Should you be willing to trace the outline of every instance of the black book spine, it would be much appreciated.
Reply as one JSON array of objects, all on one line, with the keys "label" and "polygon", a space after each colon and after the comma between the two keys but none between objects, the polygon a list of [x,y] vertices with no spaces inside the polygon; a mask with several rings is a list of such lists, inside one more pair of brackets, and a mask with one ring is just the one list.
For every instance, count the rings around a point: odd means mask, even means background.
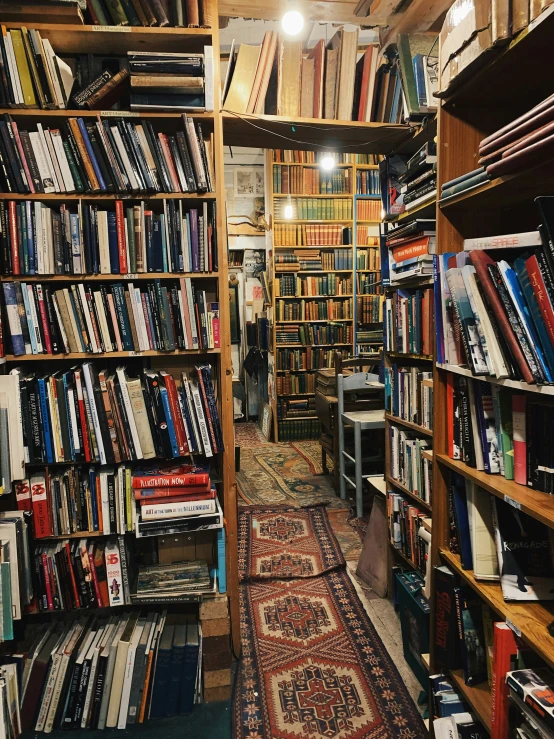
[{"label": "black book spine", "polygon": [[163,154],[160,142],[155,133],[152,125],[150,121],[144,121],[143,124],[145,132],[148,142],[155,157],[156,165],[159,170],[163,184],[163,188],[165,192],[169,193],[173,192],[170,175]]},{"label": "black book spine", "polygon": [[114,386],[119,411],[122,417],[123,427],[126,437],[127,444],[131,455],[131,459],[133,460],[137,459],[136,452],[131,435],[129,431],[130,427],[128,418],[119,381],[115,379]]},{"label": "black book spine", "polygon": [[0,33],[0,78],[2,85],[4,97],[4,103],[5,107],[11,107],[14,105],[15,101],[12,88],[11,80],[9,76],[9,67],[7,59],[7,55],[3,38]]},{"label": "black book spine", "polygon": [[154,325],[154,327],[156,350],[160,351],[163,350],[163,336],[155,289],[154,285],[151,283],[147,283],[147,288],[151,313]]},{"label": "black book spine", "polygon": [[197,132],[197,137],[203,165],[206,182],[207,190],[209,192],[213,191],[213,184],[210,177],[210,169],[208,165],[207,153],[204,139],[202,131],[202,127],[200,122],[197,122],[195,125]]},{"label": "black book spine", "polygon": [[198,189],[190,152],[188,146],[187,140],[184,132],[178,131],[176,134],[176,139],[178,148],[184,169],[189,191],[194,192]]},{"label": "black book spine", "polygon": [[150,175],[149,169],[134,125],[128,121],[124,121],[129,141],[135,155],[135,159],[138,167],[141,173],[146,190],[153,191],[156,189]]},{"label": "black book spine", "polygon": [[131,191],[132,189],[124,164],[108,121],[104,120],[102,123],[107,141],[119,171],[119,175],[124,185],[123,191]]},{"label": "black book spine", "polygon": [[178,347],[181,350],[185,349],[184,333],[184,329],[182,322],[179,304],[179,289],[174,285],[171,289],[171,302],[170,304],[174,319],[174,323],[176,330],[176,335]]},{"label": "black book spine", "polygon": [[28,132],[26,131],[19,131],[20,139],[31,177],[35,191],[38,193],[44,192],[43,184],[42,181]]},{"label": "black book spine", "polygon": [[101,391],[95,374],[95,380],[93,389],[95,398],[103,442],[107,463],[111,464],[115,463],[115,458],[113,446],[110,435],[109,427]]},{"label": "black book spine", "polygon": [[109,525],[110,533],[113,534],[117,533],[116,506],[115,475],[109,473],[107,477],[108,501],[109,505]]},{"label": "black book spine", "polygon": [[128,135],[126,128],[123,121],[118,121],[116,125],[120,133],[122,141],[134,174],[137,181],[139,190],[147,190],[146,185],[142,178],[142,174],[138,165],[133,147]]},{"label": "black book spine", "polygon": [[50,286],[44,284],[43,289],[44,300],[48,323],[48,327],[52,345],[52,354],[59,354],[63,349],[59,332],[52,299]]},{"label": "black book spine", "polygon": [[9,226],[9,213],[5,201],[0,201],[0,254],[2,274],[6,276],[12,274],[11,253]]},{"label": "black book spine", "polygon": [[108,163],[98,139],[96,129],[94,125],[88,125],[86,128],[93,151],[96,158],[108,191],[112,193],[117,190],[112,173],[111,168]]},{"label": "black book spine", "polygon": [[[0,121],[0,133],[10,166],[15,182],[15,189],[20,193],[28,193],[29,189],[26,180],[22,164],[17,149],[12,141],[13,133],[10,122]],[[11,131],[12,136],[9,135]]]},{"label": "black book spine", "polygon": [[130,588],[130,578],[129,565],[125,543],[125,536],[119,535],[117,539],[120,555],[120,557],[124,595],[125,605],[131,605]]},{"label": "black book spine", "polygon": [[68,699],[62,726],[67,729],[76,728],[74,720],[81,676],[83,665],[82,663],[76,663],[72,672]]},{"label": "black book spine", "polygon": [[72,130],[67,121],[62,122],[62,128],[71,151],[78,171],[86,192],[91,192],[93,188],[81,158],[79,152]]},{"label": "black book spine", "polygon": [[0,136],[0,185],[2,189],[2,192],[9,193],[13,192],[16,188],[15,178],[13,176],[6,150],[2,139]]}]

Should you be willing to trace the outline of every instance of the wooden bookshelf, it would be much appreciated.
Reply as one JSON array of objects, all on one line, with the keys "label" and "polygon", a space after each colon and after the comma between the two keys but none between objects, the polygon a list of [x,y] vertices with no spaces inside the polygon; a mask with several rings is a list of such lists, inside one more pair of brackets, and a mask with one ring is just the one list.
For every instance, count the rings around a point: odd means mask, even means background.
[{"label": "wooden bookshelf", "polygon": [[394,478],[389,474],[386,474],[385,477],[387,483],[391,485],[408,497],[415,501],[424,508],[429,511],[433,510],[432,509],[432,505],[428,503],[424,500],[415,494],[411,491],[399,481]]},{"label": "wooden bookshelf", "polygon": [[105,274],[81,275],[22,275],[18,277],[26,283],[31,282],[76,282],[80,281],[89,282],[140,281],[147,280],[151,281],[156,279],[165,280],[174,280],[183,278],[204,279],[217,279],[219,273],[215,272],[157,273],[150,273]]},{"label": "wooden bookshelf", "polygon": [[485,728],[490,732],[491,726],[491,715],[492,711],[491,702],[491,691],[487,681],[481,683],[475,686],[469,686],[465,684],[462,670],[456,670],[449,673],[454,682],[455,686],[470,704]]},{"label": "wooden bookshelf", "polygon": [[98,353],[73,352],[61,354],[52,354],[6,355],[6,362],[37,361],[86,360],[118,358],[160,357],[167,358],[178,357],[182,355],[196,356],[200,356],[204,354],[222,354],[222,348],[216,348],[214,349],[186,350],[164,352],[156,350],[104,352]]},{"label": "wooden bookshelf", "polygon": [[[507,379],[498,379],[495,377],[484,377],[483,380],[489,383],[519,391],[534,393],[546,396],[554,396],[554,385],[531,385],[522,381]],[[467,368],[456,365],[437,364],[436,367],[441,370],[468,377],[474,377],[473,373]]]},{"label": "wooden bookshelf", "polygon": [[116,200],[133,201],[180,200],[216,200],[215,193],[200,194],[196,193],[125,193],[71,193],[67,194],[63,193],[30,193],[26,194],[14,193],[10,193],[6,200],[20,201],[31,200],[56,202],[77,201],[112,202]]},{"label": "wooden bookshelf", "polygon": [[411,430],[427,436],[432,437],[433,433],[432,429],[429,429],[417,424],[411,422],[386,412],[385,415],[385,419],[394,424],[400,425],[405,427]]}]

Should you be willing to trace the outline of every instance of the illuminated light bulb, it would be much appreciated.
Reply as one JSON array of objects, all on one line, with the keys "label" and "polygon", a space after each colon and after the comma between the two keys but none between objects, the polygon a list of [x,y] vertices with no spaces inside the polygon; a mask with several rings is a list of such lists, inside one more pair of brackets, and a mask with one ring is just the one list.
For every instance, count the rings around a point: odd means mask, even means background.
[{"label": "illuminated light bulb", "polygon": [[284,215],[285,219],[292,219],[293,217],[293,208],[292,204],[289,203],[285,205],[284,211]]},{"label": "illuminated light bulb", "polygon": [[287,11],[282,18],[281,23],[283,31],[288,35],[293,36],[298,35],[302,30],[304,26],[304,19],[302,15],[299,11],[294,10],[292,11]]},{"label": "illuminated light bulb", "polygon": [[320,165],[322,169],[326,170],[330,170],[334,168],[335,164],[334,157],[330,154],[325,154],[320,161]]}]

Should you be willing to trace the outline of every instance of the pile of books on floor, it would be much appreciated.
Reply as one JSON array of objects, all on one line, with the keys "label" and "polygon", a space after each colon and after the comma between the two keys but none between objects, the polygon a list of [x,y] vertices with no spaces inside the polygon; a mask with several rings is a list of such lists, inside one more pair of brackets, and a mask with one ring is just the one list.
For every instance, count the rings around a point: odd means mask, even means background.
[{"label": "pile of books on floor", "polygon": [[8,113],[0,123],[0,152],[4,165],[0,170],[0,185],[3,193],[95,193],[122,192],[126,193],[151,192],[212,192],[214,187],[212,143],[204,140],[201,124],[183,115],[183,130],[171,135],[156,133],[151,121],[144,120],[137,124],[125,119],[98,119],[92,123],[90,119],[74,118],[60,121],[60,128],[43,128],[42,123],[36,123],[36,131],[21,130]]},{"label": "pile of books on floor", "polygon": [[189,714],[201,695],[201,626],[192,616],[138,611],[106,617],[83,616],[77,620],[40,625],[34,629],[35,639],[31,646],[4,658],[3,679],[0,689],[2,708],[7,707],[5,714],[6,736],[17,736],[25,729],[48,733],[55,729],[125,728],[129,725],[163,717]]},{"label": "pile of books on floor", "polygon": [[158,280],[148,283],[140,282],[138,288],[131,282],[105,285],[78,283],[56,291],[37,283],[3,282],[5,307],[8,315],[8,330],[5,337],[6,347],[16,356],[31,354],[104,353],[119,351],[172,351],[216,348],[220,346],[219,321],[219,303],[207,303],[205,291],[196,289],[190,278],[182,278],[180,285],[167,286]]},{"label": "pile of books on floor", "polygon": [[389,260],[388,259],[389,278],[391,284],[400,284],[405,281],[420,277],[425,278],[431,276],[434,270],[433,255],[436,249],[436,220],[416,219],[404,225],[388,230],[386,238]]},{"label": "pile of books on floor", "polygon": [[105,3],[98,0],[86,0],[87,11],[91,21],[94,25],[107,26],[136,26],[149,27],[156,26],[163,27],[167,26],[197,28],[195,27],[209,28],[213,25],[210,9],[210,3],[206,0],[176,0],[171,3],[160,2],[160,0],[140,0],[133,3],[117,0],[117,2]]},{"label": "pile of books on floor", "polygon": [[113,211],[103,209],[96,204],[82,203],[73,211],[64,204],[54,208],[36,201],[5,201],[0,201],[0,222],[7,226],[1,237],[0,263],[3,275],[133,274],[137,273],[204,272],[217,271],[218,265],[215,220],[216,210],[214,202],[203,202],[199,208],[187,208],[182,200],[162,200],[163,213],[154,213],[145,202],[127,206],[120,200],[115,201]]},{"label": "pile of books on floor", "polygon": [[485,729],[479,720],[470,712],[470,707],[462,696],[455,688],[451,678],[442,674],[430,676],[433,704],[433,731],[438,739],[462,739],[469,736],[475,739],[486,739],[490,733]]},{"label": "pile of books on floor", "polygon": [[[381,58],[378,46],[370,45],[360,59],[357,58],[358,30],[349,31],[341,26],[327,44],[322,39],[310,50],[302,50],[302,42],[279,37],[274,31],[266,32],[261,46],[241,44],[236,57],[232,46],[224,91],[224,108],[239,114],[272,114],[298,117],[399,123],[406,117],[436,109],[431,95],[436,87],[435,66],[425,54],[415,54],[410,45],[410,36],[400,36],[398,51],[391,46]],[[434,39],[430,36],[425,39],[426,54],[431,48]]]},{"label": "pile of books on floor", "polygon": [[197,365],[195,378],[190,378],[186,372],[181,373],[180,384],[169,372],[148,370],[139,378],[128,377],[125,366],[113,371],[101,370],[97,373],[91,363],[53,375],[25,374],[20,370],[0,378],[0,392],[6,394],[6,416],[11,419],[21,403],[22,423],[10,425],[10,433],[5,438],[1,458],[4,481],[25,479],[23,459],[35,464],[51,464],[63,462],[114,464],[124,461],[158,458],[178,458],[190,453],[202,453],[208,457],[225,450],[209,365]]},{"label": "pile of books on floor", "polygon": [[554,198],[541,196],[536,199],[542,221],[539,231],[464,240],[464,251],[459,254],[448,253],[438,257],[438,270],[441,287],[440,320],[437,333],[438,361],[468,367],[475,376],[522,379],[528,383],[552,383],[554,379],[554,294],[553,289],[554,265],[549,245],[554,224],[552,217]]},{"label": "pile of books on floor", "polygon": [[131,110],[159,111],[198,111],[213,110],[213,48],[206,46],[203,54],[163,52],[159,53],[143,52],[128,52],[128,62],[131,88],[130,103]]}]

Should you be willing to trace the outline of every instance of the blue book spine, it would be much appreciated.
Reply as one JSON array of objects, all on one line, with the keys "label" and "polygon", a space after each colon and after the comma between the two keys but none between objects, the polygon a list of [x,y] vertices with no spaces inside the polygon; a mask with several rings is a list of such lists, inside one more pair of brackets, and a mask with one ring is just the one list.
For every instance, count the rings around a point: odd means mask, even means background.
[{"label": "blue book spine", "polygon": [[41,420],[45,445],[46,458],[46,462],[50,464],[54,462],[51,433],[51,426],[49,412],[47,391],[44,378],[38,378],[38,385],[41,413]]},{"label": "blue book spine", "polygon": [[415,77],[418,100],[420,106],[426,106],[427,102],[426,95],[425,80],[425,76],[423,64],[423,55],[419,54],[416,54],[413,59],[414,75]]},{"label": "blue book spine", "polygon": [[172,648],[158,648],[158,652],[155,671],[153,678],[153,684],[150,714],[149,718],[153,719],[158,718],[164,718],[166,715],[166,705],[169,683],[172,653]]},{"label": "blue book spine", "polygon": [[183,666],[180,705],[180,714],[186,714],[191,713],[193,709],[199,653],[199,649],[198,645],[186,644]]},{"label": "blue book spine", "polygon": [[161,223],[158,218],[153,218],[152,221],[151,247],[152,257],[152,267],[149,271],[157,272],[159,273],[164,271],[164,260],[165,252],[163,242]]},{"label": "blue book spine", "polygon": [[554,350],[541,314],[539,306],[532,288],[529,275],[526,268],[524,259],[519,258],[515,260],[514,265],[522,291],[526,301],[544,352],[545,360],[552,376],[554,376]]},{"label": "blue book spine", "polygon": [[82,270],[81,241],[81,233],[79,215],[77,214],[70,214],[71,253],[73,272],[75,274],[80,274]]},{"label": "blue book spine", "polygon": [[160,394],[165,414],[169,437],[173,455],[175,458],[179,456],[179,449],[176,437],[175,429],[166,388],[160,386]]},{"label": "blue book spine", "polygon": [[115,212],[108,212],[107,216],[108,228],[108,238],[111,274],[119,274],[120,271],[119,266],[119,252],[117,232],[116,216]]},{"label": "blue book spine", "polygon": [[26,318],[29,329],[29,333],[31,345],[31,349],[33,354],[38,354],[38,346],[36,340],[36,335],[32,319],[27,286],[24,282],[21,285],[23,301],[25,309]]},{"label": "blue book spine", "polygon": [[217,587],[220,594],[226,593],[226,541],[225,537],[226,533],[225,528],[217,529]]},{"label": "blue book spine", "polygon": [[26,202],[19,203],[20,210],[21,230],[21,237],[22,253],[20,256],[20,263],[22,260],[22,274],[29,274],[29,262],[28,239],[28,221],[27,217]]},{"label": "blue book spine", "polygon": [[119,323],[120,334],[123,346],[126,351],[131,351],[134,349],[128,316],[125,303],[124,292],[122,285],[118,283],[112,286],[112,293],[114,297],[114,301]]},{"label": "blue book spine", "polygon": [[84,143],[101,190],[106,193],[107,187],[103,179],[101,171],[97,161],[90,141],[86,127],[82,118],[78,118],[77,122],[83,138]]},{"label": "blue book spine", "polygon": [[473,383],[477,416],[477,430],[474,429],[479,435],[483,455],[484,469],[486,473],[491,474],[491,469],[489,455],[489,450],[488,441],[486,435],[486,430],[487,430],[483,406],[483,386],[480,380]]},{"label": "blue book spine", "polygon": [[180,713],[180,698],[184,686],[182,678],[183,676],[183,668],[186,648],[184,644],[178,646],[174,644],[172,647],[171,657],[170,676],[169,684],[166,696],[166,701],[165,716],[174,716]]}]

